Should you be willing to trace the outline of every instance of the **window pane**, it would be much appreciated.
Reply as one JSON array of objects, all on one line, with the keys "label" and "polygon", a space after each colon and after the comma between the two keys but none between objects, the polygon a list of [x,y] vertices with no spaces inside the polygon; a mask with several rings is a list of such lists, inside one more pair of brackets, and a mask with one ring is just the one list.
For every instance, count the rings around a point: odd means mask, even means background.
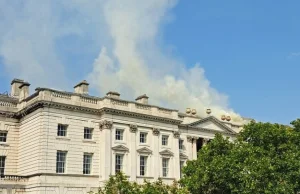
[{"label": "window pane", "polygon": [[5,165],[5,161],[6,157],[4,156],[0,156],[0,178],[4,177]]},{"label": "window pane", "polygon": [[67,126],[67,125],[58,124],[57,136],[66,136]]},{"label": "window pane", "polygon": [[146,133],[140,133],[140,143],[146,143],[147,135]]},{"label": "window pane", "polygon": [[67,152],[59,151],[57,151],[56,166],[56,173],[64,173],[65,171],[66,155]]},{"label": "window pane", "polygon": [[147,157],[145,156],[140,156],[140,174],[141,176],[145,176],[146,175],[147,163]]},{"label": "window pane", "polygon": [[162,138],[162,145],[168,145],[168,136],[163,135]]},{"label": "window pane", "polygon": [[180,139],[179,142],[179,149],[182,150],[183,150],[183,140]]},{"label": "window pane", "polygon": [[116,140],[123,140],[123,130],[118,130],[117,128],[116,133],[116,138],[115,136]]},{"label": "window pane", "polygon": [[122,169],[123,159],[123,155],[117,154],[116,153],[115,164],[115,172],[117,173],[121,171]]},{"label": "window pane", "polygon": [[0,131],[0,142],[6,142],[7,138],[7,131]]},{"label": "window pane", "polygon": [[168,175],[168,171],[169,159],[167,158],[163,158],[162,161],[162,165],[163,177],[167,177]]},{"label": "window pane", "polygon": [[83,163],[83,174],[91,174],[91,170],[92,158],[92,154],[88,154],[86,153],[84,154]]},{"label": "window pane", "polygon": [[86,128],[88,127],[84,128],[84,139],[92,139],[93,131],[93,129],[91,128]]},{"label": "window pane", "polygon": [[180,161],[180,178],[182,178],[182,169],[184,165],[184,161]]}]

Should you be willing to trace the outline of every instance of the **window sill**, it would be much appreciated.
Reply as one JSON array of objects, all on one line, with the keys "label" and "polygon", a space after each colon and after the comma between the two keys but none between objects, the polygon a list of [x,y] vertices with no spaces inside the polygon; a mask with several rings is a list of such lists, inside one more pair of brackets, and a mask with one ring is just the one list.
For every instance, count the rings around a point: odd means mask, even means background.
[{"label": "window sill", "polygon": [[127,143],[123,140],[115,140],[115,143],[118,144],[125,144]]},{"label": "window sill", "polygon": [[139,143],[139,146],[148,147],[149,147],[151,146],[147,143]]},{"label": "window sill", "polygon": [[70,141],[71,139],[67,137],[61,136],[56,136],[56,139],[61,140]]},{"label": "window sill", "polygon": [[167,145],[162,145],[161,148],[164,149],[169,149],[170,151],[171,147]]},{"label": "window sill", "polygon": [[9,147],[9,144],[6,142],[0,142],[0,146],[7,147]]},{"label": "window sill", "polygon": [[82,142],[87,143],[91,143],[95,144],[97,142],[91,139],[83,139]]},{"label": "window sill", "polygon": [[144,176],[136,176],[137,178],[150,179],[154,179],[154,177]]}]

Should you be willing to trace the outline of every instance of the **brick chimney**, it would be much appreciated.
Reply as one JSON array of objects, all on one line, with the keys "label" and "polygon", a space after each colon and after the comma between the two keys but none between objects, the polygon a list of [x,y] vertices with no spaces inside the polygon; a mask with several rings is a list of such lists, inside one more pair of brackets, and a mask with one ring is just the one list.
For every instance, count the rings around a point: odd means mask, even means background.
[{"label": "brick chimney", "polygon": [[24,80],[18,79],[13,79],[11,83],[11,96],[18,98],[19,98],[20,94],[20,88],[19,88],[24,82]]},{"label": "brick chimney", "polygon": [[85,80],[82,81],[75,86],[74,85],[75,93],[82,94],[88,94],[88,89],[89,83]]},{"label": "brick chimney", "polygon": [[142,95],[138,97],[134,100],[136,100],[136,102],[144,104],[148,104],[148,99],[149,97],[145,94],[143,95]]},{"label": "brick chimney", "polygon": [[19,85],[20,93],[19,101],[21,101],[25,99],[29,96],[29,88],[30,84],[28,82],[23,82],[20,86]]},{"label": "brick chimney", "polygon": [[120,94],[118,92],[110,91],[107,93],[107,97],[119,99],[120,98]]}]

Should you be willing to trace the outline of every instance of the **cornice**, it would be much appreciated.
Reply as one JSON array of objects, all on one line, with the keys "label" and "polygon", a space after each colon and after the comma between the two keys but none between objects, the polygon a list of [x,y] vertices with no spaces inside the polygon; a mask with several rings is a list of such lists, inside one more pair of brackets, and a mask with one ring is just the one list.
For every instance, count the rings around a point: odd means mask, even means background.
[{"label": "cornice", "polygon": [[237,134],[232,132],[226,131],[221,131],[213,129],[200,127],[195,127],[184,124],[180,124],[179,126],[179,130],[180,128],[183,129],[189,129],[201,131],[206,132],[215,133],[213,134],[218,133],[220,133],[234,136]]}]

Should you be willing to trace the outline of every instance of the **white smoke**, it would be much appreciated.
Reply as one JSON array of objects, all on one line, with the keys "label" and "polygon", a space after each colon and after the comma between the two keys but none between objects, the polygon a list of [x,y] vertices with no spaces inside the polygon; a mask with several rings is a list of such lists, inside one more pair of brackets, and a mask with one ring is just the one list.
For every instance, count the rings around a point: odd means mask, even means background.
[{"label": "white smoke", "polygon": [[103,13],[111,36],[113,40],[112,49],[109,53],[104,46],[94,64],[94,69],[89,77],[93,84],[98,86],[99,91],[117,90],[126,98],[133,98],[145,93],[149,95],[152,103],[180,109],[182,112],[186,107],[195,108],[200,116],[205,116],[205,111],[207,107],[213,109],[213,114],[219,116],[225,114],[229,114],[236,120],[241,117],[228,108],[228,98],[210,86],[210,82],[205,78],[204,71],[198,63],[193,67],[188,69],[178,61],[163,54],[157,42],[157,37],[164,20],[168,15],[170,10],[177,2],[173,0],[151,0],[147,1],[133,0],[122,1],[116,0],[104,1]]}]

